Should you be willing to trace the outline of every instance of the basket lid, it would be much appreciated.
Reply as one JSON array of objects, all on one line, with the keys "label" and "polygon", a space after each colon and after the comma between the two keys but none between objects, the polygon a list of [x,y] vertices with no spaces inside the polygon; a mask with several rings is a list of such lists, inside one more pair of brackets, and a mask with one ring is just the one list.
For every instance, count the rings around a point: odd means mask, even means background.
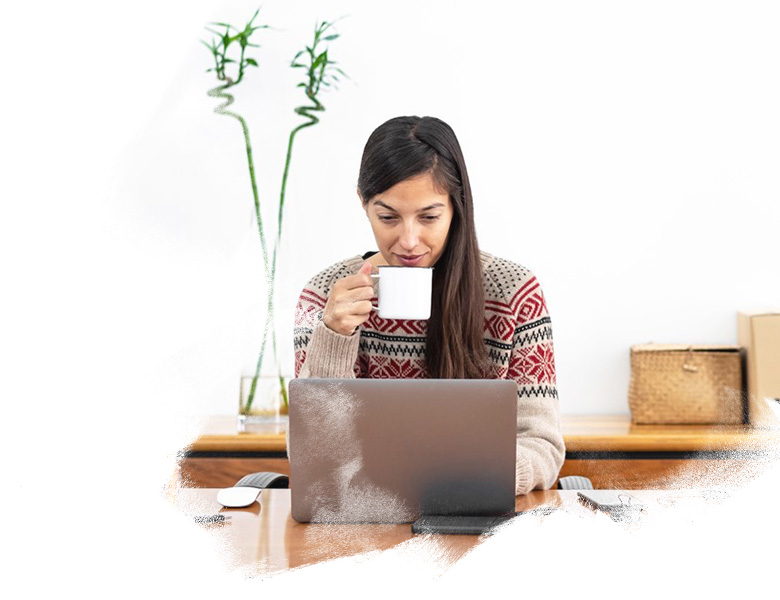
[{"label": "basket lid", "polygon": [[667,351],[678,351],[685,352],[690,350],[696,352],[710,351],[721,352],[739,352],[740,346],[728,345],[675,344],[660,344],[648,343],[644,344],[632,345],[630,348],[631,352],[644,352]]}]

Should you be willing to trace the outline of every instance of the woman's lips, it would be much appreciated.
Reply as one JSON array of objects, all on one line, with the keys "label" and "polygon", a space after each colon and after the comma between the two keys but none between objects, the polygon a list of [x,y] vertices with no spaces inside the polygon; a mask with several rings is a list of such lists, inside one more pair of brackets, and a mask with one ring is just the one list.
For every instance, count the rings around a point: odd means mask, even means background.
[{"label": "woman's lips", "polygon": [[426,254],[421,254],[423,255],[410,256],[396,255],[400,262],[405,266],[411,267],[416,266],[421,262],[425,255]]}]

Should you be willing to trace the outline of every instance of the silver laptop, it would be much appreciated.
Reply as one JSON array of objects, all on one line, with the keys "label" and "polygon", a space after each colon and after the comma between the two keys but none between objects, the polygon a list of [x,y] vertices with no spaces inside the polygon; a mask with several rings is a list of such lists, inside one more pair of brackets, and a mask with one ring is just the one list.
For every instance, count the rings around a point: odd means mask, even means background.
[{"label": "silver laptop", "polygon": [[516,417],[516,383],[510,380],[372,379],[296,379],[289,385],[289,449],[292,516],[298,522],[356,523],[361,522],[405,523],[415,521],[421,515],[502,515],[515,510]]}]

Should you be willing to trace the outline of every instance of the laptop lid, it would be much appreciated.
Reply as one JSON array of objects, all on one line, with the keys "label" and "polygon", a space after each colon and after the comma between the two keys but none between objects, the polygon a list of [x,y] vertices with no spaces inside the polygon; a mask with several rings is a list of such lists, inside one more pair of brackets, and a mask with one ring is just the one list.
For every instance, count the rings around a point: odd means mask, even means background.
[{"label": "laptop lid", "polygon": [[395,523],[412,522],[422,515],[501,515],[515,510],[516,417],[516,383],[510,380],[374,379],[296,379],[289,383],[289,450],[292,517],[299,522],[378,522]]}]

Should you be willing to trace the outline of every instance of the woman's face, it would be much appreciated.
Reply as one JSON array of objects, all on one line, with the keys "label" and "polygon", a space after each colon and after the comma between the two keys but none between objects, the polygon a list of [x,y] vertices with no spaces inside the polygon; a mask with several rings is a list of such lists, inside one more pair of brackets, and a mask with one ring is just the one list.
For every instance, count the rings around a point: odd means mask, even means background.
[{"label": "woman's face", "polygon": [[427,173],[403,181],[370,199],[364,206],[373,230],[374,235],[385,264],[396,266],[433,267],[445,249],[453,213],[453,208],[448,194],[436,190],[431,174]]}]

